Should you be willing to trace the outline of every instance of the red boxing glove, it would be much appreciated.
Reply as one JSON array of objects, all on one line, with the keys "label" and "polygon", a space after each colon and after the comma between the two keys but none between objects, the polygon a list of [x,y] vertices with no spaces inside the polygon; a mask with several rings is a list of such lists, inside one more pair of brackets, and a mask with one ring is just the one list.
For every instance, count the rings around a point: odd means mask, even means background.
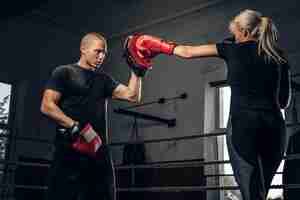
[{"label": "red boxing glove", "polygon": [[75,142],[72,143],[72,148],[81,153],[87,154],[93,157],[96,157],[96,153],[101,146],[102,145],[102,141],[98,134],[97,133],[92,127],[89,123],[80,131],[80,137],[77,138]]},{"label": "red boxing glove", "polygon": [[167,55],[172,55],[175,47],[177,46],[175,43],[166,41],[158,37],[153,36],[149,35],[139,35],[141,36],[137,39],[136,44],[137,46],[140,50],[145,56],[145,57],[149,57],[151,58],[155,56],[160,53],[169,54]]}]

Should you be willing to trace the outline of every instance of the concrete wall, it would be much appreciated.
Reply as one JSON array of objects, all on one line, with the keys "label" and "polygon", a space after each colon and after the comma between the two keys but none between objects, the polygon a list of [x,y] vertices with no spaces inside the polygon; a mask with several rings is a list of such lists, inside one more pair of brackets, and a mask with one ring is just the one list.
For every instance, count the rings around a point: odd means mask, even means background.
[{"label": "concrete wall", "polygon": [[[220,41],[228,35],[227,28],[228,21],[241,10],[247,8],[257,9],[277,22],[282,38],[281,42],[289,57],[293,73],[300,71],[297,67],[300,52],[298,48],[300,31],[299,26],[298,1],[294,0],[288,2],[266,0],[240,1],[236,0],[226,1],[219,1],[214,5],[200,9],[201,5],[209,1],[167,1],[163,3],[159,1],[131,1],[127,4],[115,0],[111,2],[120,15],[113,15],[107,10],[103,18],[97,19],[90,16],[88,21],[77,21],[78,28],[74,29],[77,20],[71,21],[67,10],[65,17],[62,16],[62,10],[57,9],[57,13],[60,17],[62,24],[70,20],[70,27],[64,27],[48,22],[43,18],[28,17],[18,18],[0,22],[5,31],[0,32],[1,43],[2,65],[0,71],[0,80],[8,80],[17,85],[17,106],[16,119],[14,123],[14,135],[49,140],[53,140],[53,125],[39,113],[39,109],[43,86],[52,69],[58,65],[78,61],[78,44],[83,32],[94,31],[101,31],[111,36],[109,42],[109,57],[104,65],[104,69],[122,83],[127,83],[129,71],[122,57],[122,40],[126,36],[121,34],[135,30],[151,34],[180,43],[191,44],[198,44],[213,41]],[[213,91],[208,86],[208,81],[224,79],[226,75],[224,64],[220,59],[205,59],[183,60],[170,56],[162,55],[155,58],[153,70],[143,80],[143,102],[153,101],[161,97],[173,97],[184,92],[188,93],[188,99],[183,101],[179,100],[162,105],[153,105],[137,109],[138,111],[167,118],[177,118],[177,127],[169,128],[164,125],[147,121],[139,120],[139,130],[141,139],[155,139],[193,135],[213,132],[215,128],[214,100]],[[196,139],[190,140],[146,145],[147,155],[147,161],[158,161],[202,158],[206,160],[215,159],[215,148],[210,144],[217,144],[215,139]],[[112,142],[128,141],[132,119],[112,113],[114,108],[130,105],[124,102],[112,101],[109,107],[109,120],[111,138]],[[18,141],[15,145],[17,153],[12,156],[16,159],[19,155],[51,159],[53,150],[50,144],[25,141]],[[121,163],[122,157],[122,148],[113,147],[114,162]],[[217,198],[219,194],[211,193],[211,199]],[[98,24],[109,27],[102,31]],[[216,172],[216,169],[209,169],[207,173]],[[76,2],[71,6],[76,7]]]}]

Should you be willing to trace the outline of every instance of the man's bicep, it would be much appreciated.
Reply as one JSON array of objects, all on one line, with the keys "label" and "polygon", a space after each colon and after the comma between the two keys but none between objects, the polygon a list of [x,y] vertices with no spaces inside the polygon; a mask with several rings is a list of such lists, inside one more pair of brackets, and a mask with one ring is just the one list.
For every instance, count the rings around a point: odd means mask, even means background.
[{"label": "man's bicep", "polygon": [[117,99],[127,99],[129,88],[123,84],[118,84],[118,86],[114,89],[112,94],[112,98]]},{"label": "man's bicep", "polygon": [[105,96],[110,98],[114,96],[114,92],[120,84],[120,83],[110,76],[111,75],[104,74],[104,83],[105,87],[104,88]]},{"label": "man's bicep", "polygon": [[44,91],[42,103],[47,103],[45,104],[51,103],[55,103],[56,105],[59,101],[62,95],[61,92],[60,92],[56,90],[51,89],[47,89]]}]

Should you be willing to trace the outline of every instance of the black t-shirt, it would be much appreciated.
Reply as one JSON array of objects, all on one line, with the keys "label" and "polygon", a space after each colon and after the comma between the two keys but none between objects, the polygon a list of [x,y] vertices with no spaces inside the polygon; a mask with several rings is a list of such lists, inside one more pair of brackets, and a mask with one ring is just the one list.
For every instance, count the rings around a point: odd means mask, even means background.
[{"label": "black t-shirt", "polygon": [[216,45],[219,56],[225,60],[228,69],[227,74],[227,79],[228,83],[231,88],[231,109],[238,109],[242,107],[248,108],[269,109],[278,109],[278,105],[277,101],[278,95],[278,91],[280,86],[279,81],[279,69],[290,67],[286,64],[280,66],[273,61],[266,60],[263,55],[258,55],[258,44],[254,41],[247,41],[249,42],[237,43],[219,43]]},{"label": "black t-shirt", "polygon": [[60,66],[54,69],[50,78],[46,85],[46,89],[51,89],[60,92],[62,95],[58,105],[61,110],[68,116],[75,120],[79,121],[83,123],[89,122],[100,135],[105,142],[107,142],[106,125],[106,110],[107,98],[111,97],[114,89],[120,84],[107,74],[100,72],[96,72],[79,67],[77,64],[66,65]]}]

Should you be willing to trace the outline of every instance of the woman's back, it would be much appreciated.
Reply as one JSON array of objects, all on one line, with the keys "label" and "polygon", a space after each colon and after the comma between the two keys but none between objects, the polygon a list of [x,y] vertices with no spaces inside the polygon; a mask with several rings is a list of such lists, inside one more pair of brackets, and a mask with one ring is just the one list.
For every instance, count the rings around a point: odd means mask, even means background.
[{"label": "woman's back", "polygon": [[278,80],[279,82],[278,64],[272,61],[267,60],[263,55],[258,55],[258,44],[254,40],[241,43],[223,43],[217,44],[218,51],[221,57],[226,61],[228,70],[227,77],[228,83],[231,88],[232,102],[231,106],[241,108],[239,107],[270,109],[276,109],[278,108],[276,99],[279,85]]}]

